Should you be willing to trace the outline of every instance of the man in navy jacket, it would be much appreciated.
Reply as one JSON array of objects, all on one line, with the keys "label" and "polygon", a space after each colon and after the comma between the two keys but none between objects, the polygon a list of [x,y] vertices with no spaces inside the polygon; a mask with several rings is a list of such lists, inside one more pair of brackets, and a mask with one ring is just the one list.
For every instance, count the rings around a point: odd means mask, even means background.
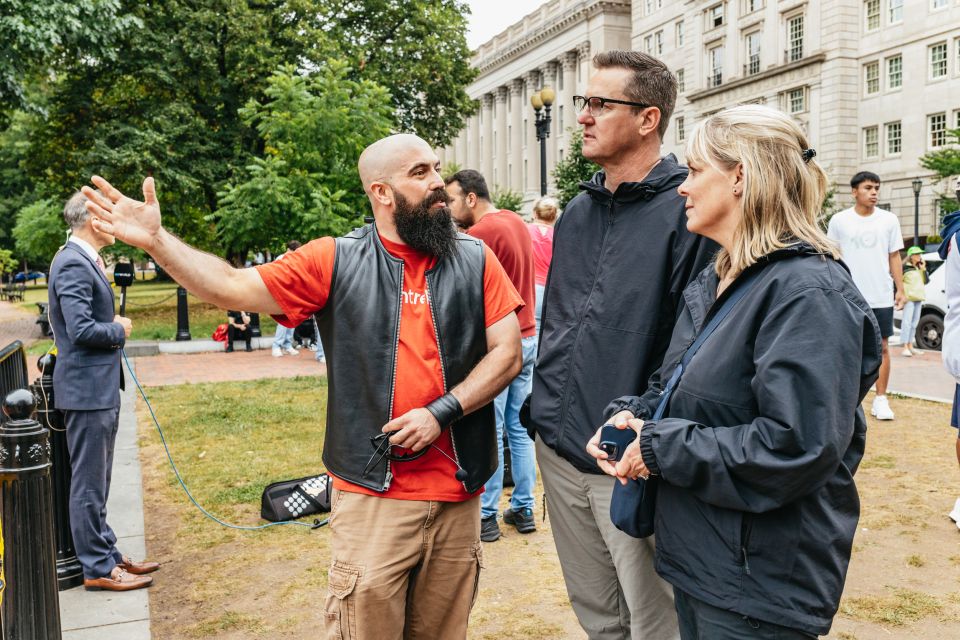
[{"label": "man in navy jacket", "polygon": [[114,313],[114,296],[98,250],[114,243],[114,237],[93,229],[91,218],[85,208],[86,197],[77,192],[66,204],[63,217],[71,229],[71,237],[56,255],[51,266],[49,284],[49,315],[58,351],[57,364],[54,370],[54,395],[56,408],[64,411],[68,446],[71,460],[72,476],[70,499],[70,521],[77,555],[83,569],[85,588],[124,591],[148,586],[153,579],[145,575],[159,568],[158,563],[134,562],[117,550],[115,534],[106,521],[106,503],[109,492],[115,442],[119,424],[120,392],[123,382],[120,351],[131,331],[132,322]]}]

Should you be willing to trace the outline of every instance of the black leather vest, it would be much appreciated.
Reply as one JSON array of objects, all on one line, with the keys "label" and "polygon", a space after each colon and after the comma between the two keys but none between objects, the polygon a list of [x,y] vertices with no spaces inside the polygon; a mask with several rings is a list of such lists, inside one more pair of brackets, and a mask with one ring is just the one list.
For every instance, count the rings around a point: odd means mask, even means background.
[{"label": "black leather vest", "polygon": [[[364,476],[363,471],[374,450],[371,440],[392,417],[395,386],[402,382],[403,371],[396,370],[404,263],[386,251],[372,223],[336,240],[336,256],[328,301],[317,318],[326,357],[329,393],[323,463],[330,472],[347,481],[377,491],[387,491],[392,478],[391,465],[405,463],[384,460]],[[445,392],[458,385],[487,353],[483,282],[485,259],[482,242],[460,233],[455,254],[438,262],[426,275],[428,300],[438,343]],[[457,421],[450,427],[456,459],[468,474],[463,484],[468,492],[478,491],[498,467],[494,410],[491,403]],[[458,469],[450,462],[451,476]]]}]

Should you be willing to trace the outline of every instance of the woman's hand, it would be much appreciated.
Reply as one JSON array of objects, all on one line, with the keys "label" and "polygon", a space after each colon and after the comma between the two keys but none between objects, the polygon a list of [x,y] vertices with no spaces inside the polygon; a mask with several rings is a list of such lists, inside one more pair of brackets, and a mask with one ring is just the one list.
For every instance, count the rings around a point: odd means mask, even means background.
[{"label": "woman's hand", "polygon": [[639,422],[642,426],[642,421],[636,419],[630,411],[624,410],[615,414],[607,421],[600,426],[594,435],[588,442],[586,448],[587,453],[596,459],[599,468],[606,474],[614,477],[618,476],[616,466],[607,460],[607,454],[599,448],[600,438],[601,432],[604,426],[611,424],[618,428],[623,429],[630,428],[630,421]]}]

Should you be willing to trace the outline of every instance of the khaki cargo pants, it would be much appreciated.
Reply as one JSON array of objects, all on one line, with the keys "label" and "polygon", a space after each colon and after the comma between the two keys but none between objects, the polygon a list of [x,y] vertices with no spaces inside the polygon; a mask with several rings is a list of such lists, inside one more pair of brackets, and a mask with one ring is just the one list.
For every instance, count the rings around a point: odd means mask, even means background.
[{"label": "khaki cargo pants", "polygon": [[476,598],[483,551],[479,538],[480,514],[478,497],[459,503],[389,499],[336,490],[333,497],[330,527],[332,534],[332,556],[325,609],[326,638],[330,640],[465,639],[470,610]]}]

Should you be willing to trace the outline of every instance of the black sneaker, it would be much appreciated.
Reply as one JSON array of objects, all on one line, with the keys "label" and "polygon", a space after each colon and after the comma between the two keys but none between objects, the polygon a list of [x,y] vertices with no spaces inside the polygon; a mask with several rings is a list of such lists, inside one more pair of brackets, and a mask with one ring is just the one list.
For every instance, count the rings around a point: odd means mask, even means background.
[{"label": "black sneaker", "polygon": [[536,531],[535,519],[531,508],[528,507],[515,511],[509,508],[504,511],[503,516],[504,523],[514,525],[518,532],[524,534]]},{"label": "black sneaker", "polygon": [[498,524],[496,514],[488,517],[483,517],[481,521],[481,526],[480,539],[484,542],[492,542],[498,540],[501,536],[501,532]]}]

